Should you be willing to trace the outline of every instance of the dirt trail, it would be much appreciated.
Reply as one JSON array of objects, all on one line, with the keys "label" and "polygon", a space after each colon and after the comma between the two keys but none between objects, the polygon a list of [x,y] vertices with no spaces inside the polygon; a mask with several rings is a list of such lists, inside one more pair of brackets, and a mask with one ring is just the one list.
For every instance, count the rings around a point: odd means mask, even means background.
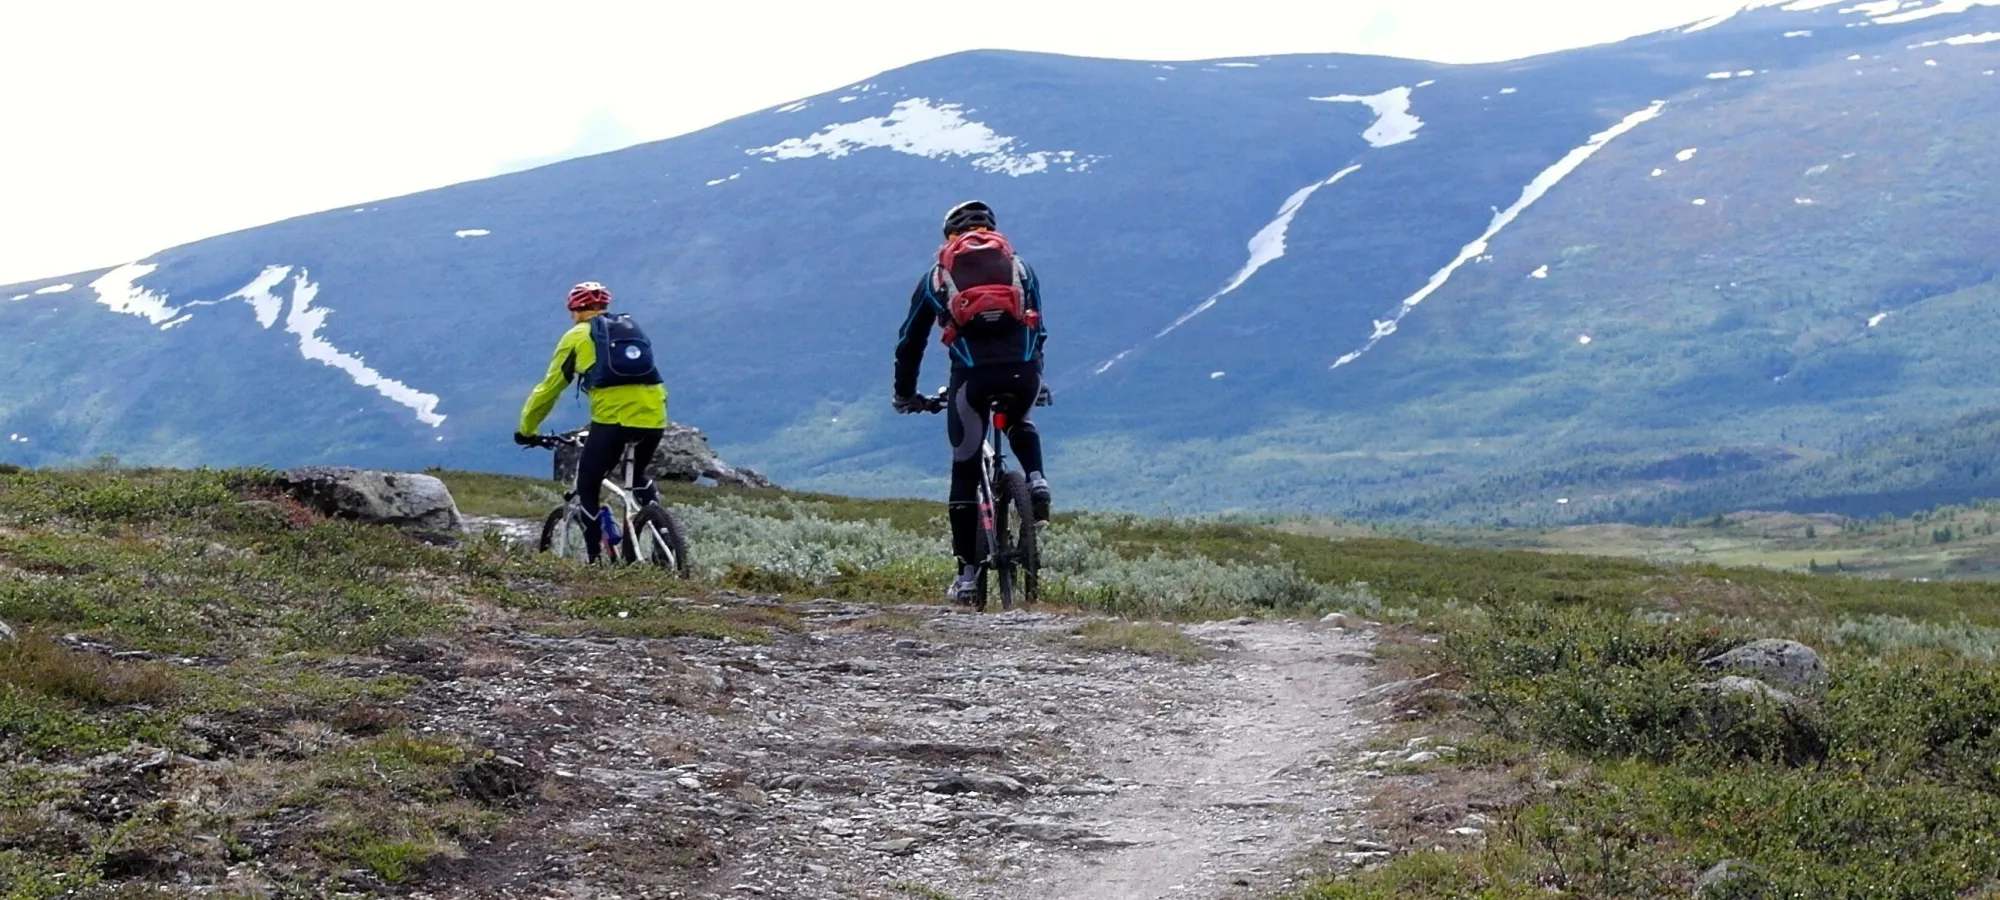
[{"label": "dirt trail", "polygon": [[1347,704],[1365,689],[1366,641],[1295,623],[1229,624],[1189,629],[1197,637],[1234,649],[1215,666],[1221,685],[1194,679],[1183,720],[1196,727],[1173,729],[1160,741],[1136,748],[1110,748],[1122,761],[1115,770],[1143,786],[1116,799],[1098,814],[1110,822],[1107,834],[1137,842],[1129,849],[1064,862],[1047,881],[1049,898],[1211,898],[1269,890],[1291,873],[1296,856],[1339,829],[1342,817],[1358,804],[1353,774],[1343,765],[1370,727]]},{"label": "dirt trail", "polygon": [[1348,700],[1361,692],[1371,662],[1368,637],[1315,623],[1227,621],[1184,629],[1218,654],[1197,664],[1078,648],[1069,633],[1085,619],[1033,613],[972,615],[931,607],[882,608],[821,600],[804,608],[807,629],[761,645],[697,639],[576,639],[505,633],[425,663],[436,679],[410,702],[421,726],[476,735],[509,757],[499,782],[533,786],[522,824],[470,853],[436,897],[891,898],[1152,900],[1156,898],[1266,897],[1296,883],[1300,862],[1359,819],[1364,776],[1354,757],[1372,725]]}]

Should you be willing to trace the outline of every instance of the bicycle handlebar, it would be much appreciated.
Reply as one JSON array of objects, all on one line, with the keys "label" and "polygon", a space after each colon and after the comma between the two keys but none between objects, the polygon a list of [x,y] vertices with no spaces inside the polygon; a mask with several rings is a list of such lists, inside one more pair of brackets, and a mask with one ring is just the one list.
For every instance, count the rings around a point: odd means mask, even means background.
[{"label": "bicycle handlebar", "polygon": [[553,450],[565,445],[580,446],[585,442],[587,432],[574,432],[558,434],[542,434],[533,436],[533,440],[524,446]]},{"label": "bicycle handlebar", "polygon": [[[949,388],[940,388],[934,395],[917,397],[923,412],[938,413],[948,408],[950,404],[949,397]],[[1042,385],[1033,404],[1037,407],[1047,407],[1053,404],[1052,394],[1047,385]]]}]

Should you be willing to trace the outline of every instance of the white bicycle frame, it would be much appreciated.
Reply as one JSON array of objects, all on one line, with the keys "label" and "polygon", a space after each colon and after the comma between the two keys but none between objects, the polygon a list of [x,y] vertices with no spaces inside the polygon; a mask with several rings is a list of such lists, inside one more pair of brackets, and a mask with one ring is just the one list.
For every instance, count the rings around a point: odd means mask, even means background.
[{"label": "white bicycle frame", "polygon": [[[614,518],[622,531],[623,541],[644,540],[633,555],[638,561],[649,561],[656,548],[672,553],[670,545],[652,524],[647,524],[642,535],[634,535],[633,522],[644,507],[636,502],[632,484],[635,472],[633,445],[625,444],[618,466],[601,481],[601,490],[609,495],[601,500],[615,499],[617,506],[623,510],[622,514],[614,513]],[[588,552],[582,527],[563,527],[558,534],[559,543],[550,550],[562,558],[588,559]],[[586,515],[596,518],[597,510],[583,510],[577,490],[568,491],[565,502],[571,513],[570,517]],[[624,483],[614,480],[613,475],[621,474]]]}]

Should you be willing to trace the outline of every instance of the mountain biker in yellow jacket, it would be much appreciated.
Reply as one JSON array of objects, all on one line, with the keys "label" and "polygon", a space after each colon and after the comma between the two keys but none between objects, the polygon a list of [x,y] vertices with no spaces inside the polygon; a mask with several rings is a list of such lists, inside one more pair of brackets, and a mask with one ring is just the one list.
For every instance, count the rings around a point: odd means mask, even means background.
[{"label": "mountain biker in yellow jacket", "polygon": [[[612,295],[596,281],[575,285],[566,299],[574,324],[559,340],[544,380],[533,389],[523,407],[514,438],[517,444],[533,446],[534,436],[570,382],[579,381],[590,400],[591,423],[578,466],[577,495],[586,511],[600,509],[602,480],[619,463],[626,445],[631,445],[642,468],[651,463],[667,424],[667,391],[652,360],[650,346],[628,317],[607,314]],[[637,344],[622,340],[632,356],[624,371],[598,364],[599,341],[621,335],[637,335]],[[635,472],[635,498],[641,505],[657,500],[657,491],[647,471]],[[586,545],[592,561],[599,559],[601,536],[596,517],[590,517],[585,527]]]}]

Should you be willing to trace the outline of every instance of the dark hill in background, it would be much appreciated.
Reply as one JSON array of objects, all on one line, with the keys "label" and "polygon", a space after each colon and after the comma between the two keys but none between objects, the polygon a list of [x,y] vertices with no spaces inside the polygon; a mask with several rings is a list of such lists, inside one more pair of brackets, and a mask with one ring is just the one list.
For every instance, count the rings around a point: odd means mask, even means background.
[{"label": "dark hill in background", "polygon": [[[1068,503],[1150,510],[1276,509],[1484,521],[1659,516],[1756,504],[1866,511],[1992,489],[1984,410],[2000,409],[1995,273],[2000,267],[2000,40],[2000,9],[1950,1],[1896,9],[1796,3],[1620,43],[1502,64],[1462,66],[1336,55],[1161,64],[985,52],[938,59],[681,138],[469,184],[321,213],[179,247],[129,266],[0,289],[0,446],[9,460],[41,464],[114,453],[130,461],[219,464],[316,462],[543,471],[507,441],[519,403],[565,323],[558,298],[575,280],[601,279],[647,324],[668,363],[675,417],[704,426],[722,451],[792,485],[854,493],[937,492],[944,462],[940,422],[894,417],[887,404],[890,343],[945,206],[971,195],[989,200],[1049,286],[1052,473]],[[935,351],[926,384],[944,377]]]}]

